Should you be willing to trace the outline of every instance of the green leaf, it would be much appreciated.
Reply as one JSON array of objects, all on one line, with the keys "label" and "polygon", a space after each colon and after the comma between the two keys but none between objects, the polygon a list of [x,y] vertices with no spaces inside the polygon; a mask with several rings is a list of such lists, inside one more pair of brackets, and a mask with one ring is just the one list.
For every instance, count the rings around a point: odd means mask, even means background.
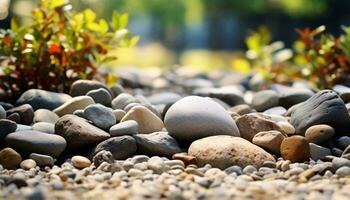
[{"label": "green leaf", "polygon": [[66,2],[66,0],[52,0],[50,6],[52,8],[60,7],[61,6],[65,4]]},{"label": "green leaf", "polygon": [[132,47],[136,45],[140,39],[140,36],[136,36],[132,37],[130,41],[129,46]]},{"label": "green leaf", "polygon": [[128,14],[125,13],[121,15],[119,19],[119,29],[125,28],[128,23]]},{"label": "green leaf", "polygon": [[83,11],[84,15],[84,16],[87,23],[95,22],[93,21],[96,19],[96,15],[91,9],[87,9]]},{"label": "green leaf", "polygon": [[103,19],[101,19],[99,20],[99,24],[100,28],[99,26],[99,32],[102,34],[106,33],[109,29],[108,23]]},{"label": "green leaf", "polygon": [[11,21],[11,29],[13,32],[17,32],[19,29],[18,22],[17,24],[16,18],[12,18]]},{"label": "green leaf", "polygon": [[119,28],[119,20],[120,16],[117,11],[114,11],[112,15],[112,19],[111,23],[112,27],[114,30],[118,30]]}]

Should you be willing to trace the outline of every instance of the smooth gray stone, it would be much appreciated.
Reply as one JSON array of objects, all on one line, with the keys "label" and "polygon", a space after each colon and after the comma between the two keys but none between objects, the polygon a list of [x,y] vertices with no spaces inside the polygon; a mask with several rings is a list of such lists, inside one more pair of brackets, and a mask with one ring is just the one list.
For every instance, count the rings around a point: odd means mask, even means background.
[{"label": "smooth gray stone", "polygon": [[107,130],[116,123],[116,119],[112,109],[107,107],[100,104],[95,104],[87,106],[84,110],[84,116],[89,120],[93,122],[93,124],[100,128],[104,130]]},{"label": "smooth gray stone", "polygon": [[42,108],[52,110],[60,106],[70,99],[71,99],[71,96],[67,94],[48,91],[43,90],[39,89],[30,89],[23,93],[18,100],[17,99],[16,105],[30,104],[33,108],[35,110]]},{"label": "smooth gray stone", "polygon": [[256,109],[257,111],[261,112],[273,107],[278,106],[279,102],[279,97],[278,93],[272,90],[263,90],[254,94],[252,101],[252,108]]},{"label": "smooth gray stone", "polygon": [[335,157],[332,161],[332,167],[335,171],[339,169],[340,168],[345,166],[350,167],[350,160],[349,160],[345,158],[341,158]]},{"label": "smooth gray stone", "polygon": [[94,80],[76,80],[72,85],[70,90],[70,94],[72,97],[81,96],[82,96],[89,92],[89,91],[101,88],[107,89],[105,90],[109,91],[109,89],[102,83],[98,81]]},{"label": "smooth gray stone", "polygon": [[31,153],[29,157],[29,158],[34,160],[38,166],[44,167],[45,166],[53,166],[55,161],[56,160],[51,157],[52,156],[41,154],[35,153]]},{"label": "smooth gray stone", "polygon": [[124,109],[128,104],[133,103],[139,103],[139,99],[138,101],[136,98],[129,94],[125,93],[122,93],[120,94],[112,100],[112,107],[115,111],[115,109],[120,109],[124,110]]},{"label": "smooth gray stone", "polygon": [[109,91],[103,88],[99,88],[99,89],[92,90],[87,93],[86,95],[92,97],[95,103],[99,103],[105,106],[111,106],[112,97]]},{"label": "smooth gray stone", "polygon": [[59,116],[53,112],[47,109],[39,109],[35,111],[34,114],[33,122],[35,123],[40,122],[46,122],[54,124],[59,120]]},{"label": "smooth gray stone", "polygon": [[209,136],[218,135],[226,135],[239,136],[240,134],[237,125],[224,108],[215,102],[206,98],[195,96],[190,96],[183,98],[172,105],[168,110],[165,116],[165,120],[164,121],[166,129],[168,130],[170,135],[176,139],[189,141],[193,141],[197,139]]},{"label": "smooth gray stone", "polygon": [[2,144],[5,138],[8,134],[16,131],[17,127],[17,123],[13,121],[6,119],[0,119],[0,144]]},{"label": "smooth gray stone", "polygon": [[67,142],[67,149],[74,149],[83,147],[88,146],[92,144],[100,142],[109,138],[110,136],[108,133],[87,122],[86,120],[77,116],[68,114],[60,118],[55,125],[55,133],[64,137]]},{"label": "smooth gray stone", "polygon": [[132,136],[135,138],[137,145],[138,153],[141,154],[145,154],[151,156],[160,156],[171,157],[173,154],[181,152],[181,150],[176,140],[170,136],[167,132],[154,132],[156,133],[146,134],[139,134]]},{"label": "smooth gray stone", "polygon": [[113,136],[114,136],[133,135],[138,134],[138,124],[136,121],[132,120],[128,120],[128,121],[121,122],[117,124],[112,126],[109,131],[110,135]]},{"label": "smooth gray stone", "polygon": [[323,147],[313,143],[309,143],[310,151],[311,158],[316,161],[319,160],[321,160],[325,158],[326,156],[331,155],[332,155],[331,150],[327,148]]},{"label": "smooth gray stone", "polygon": [[64,138],[58,135],[51,134],[45,133],[39,131],[31,130],[24,131],[20,131],[11,133],[6,136],[5,141],[5,145],[10,147],[21,153],[23,155],[27,155],[30,153],[38,153],[52,156],[53,157],[57,157],[65,150],[66,146],[66,142]]},{"label": "smooth gray stone", "polygon": [[35,130],[40,131],[45,133],[54,134],[55,132],[55,125],[51,123],[45,122],[40,122],[36,123],[32,125],[32,129]]},{"label": "smooth gray stone", "polygon": [[199,96],[216,98],[221,100],[228,104],[229,106],[233,106],[245,103],[243,99],[243,94],[241,90],[240,90],[236,87],[223,87],[221,88],[203,88],[195,89],[193,92],[193,94]]},{"label": "smooth gray stone", "polygon": [[294,109],[291,114],[291,123],[296,129],[296,133],[304,135],[307,128],[319,124],[326,124],[332,127],[337,131],[344,129],[349,126],[350,122],[349,114],[347,110],[343,101],[339,97],[336,93],[330,90],[322,90],[314,95],[303,103]]},{"label": "smooth gray stone", "polygon": [[0,105],[0,119],[5,119],[7,115],[6,116],[6,112],[4,108],[2,108],[4,107]]},{"label": "smooth gray stone", "polygon": [[182,98],[179,94],[171,92],[164,92],[162,93],[155,94],[153,95],[148,97],[148,101],[149,100],[151,104],[155,105],[164,104],[170,104],[174,103],[180,99]]},{"label": "smooth gray stone", "polygon": [[99,152],[104,150],[107,151],[111,152],[114,158],[114,159],[119,160],[126,159],[130,157],[136,153],[137,147],[136,142],[134,138],[130,136],[120,136],[118,137],[113,137],[102,142],[97,145],[94,149],[92,154],[95,155]]}]

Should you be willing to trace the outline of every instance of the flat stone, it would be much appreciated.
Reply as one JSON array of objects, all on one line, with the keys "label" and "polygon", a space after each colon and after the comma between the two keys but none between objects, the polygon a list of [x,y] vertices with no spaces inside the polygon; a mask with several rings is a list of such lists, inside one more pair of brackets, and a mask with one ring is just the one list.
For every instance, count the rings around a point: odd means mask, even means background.
[{"label": "flat stone", "polygon": [[37,165],[42,167],[49,166],[53,166],[55,161],[56,160],[51,157],[52,156],[46,155],[35,153],[31,153],[29,157],[31,159],[35,161]]},{"label": "flat stone", "polygon": [[6,112],[7,115],[10,115],[14,113],[18,113],[20,116],[20,122],[25,125],[29,125],[33,122],[34,112],[33,108],[29,104],[25,104],[8,110]]},{"label": "flat stone", "polygon": [[279,93],[280,94],[279,105],[285,108],[289,108],[299,103],[303,102],[307,100],[314,95],[314,92],[309,89],[305,88],[298,88],[282,87]]},{"label": "flat stone", "polygon": [[348,126],[350,119],[349,114],[345,106],[344,102],[340,99],[336,93],[330,90],[322,90],[314,95],[306,101],[297,107],[291,114],[291,123],[296,129],[296,133],[304,135],[306,130],[310,127],[314,125],[323,124],[329,125],[335,129],[342,129]]},{"label": "flat stone", "polygon": [[182,98],[179,94],[171,92],[165,92],[161,93],[158,93],[148,97],[149,98],[147,98],[152,105],[156,105],[163,104],[167,105],[168,104],[172,104],[176,102],[177,101]]},{"label": "flat stone", "polygon": [[263,162],[268,160],[275,161],[272,155],[271,155],[261,148],[240,137],[236,137],[224,135],[218,136],[212,136],[200,139],[193,142],[190,146],[188,151],[188,155],[196,157],[197,164],[200,166],[204,166],[205,164],[209,164],[214,167],[225,169],[233,165],[237,165],[243,168],[249,165],[253,165],[254,167],[258,168],[263,165]]},{"label": "flat stone", "polygon": [[51,123],[45,122],[40,122],[36,123],[32,125],[32,129],[35,130],[40,131],[45,133],[54,134],[55,132],[55,125]]},{"label": "flat stone", "polygon": [[4,168],[9,169],[13,169],[20,164],[22,160],[21,155],[17,153],[14,149],[10,148],[5,148],[0,151],[0,163]]},{"label": "flat stone", "polygon": [[327,125],[315,125],[308,128],[305,133],[305,138],[308,142],[317,144],[321,144],[326,142],[328,141],[334,136],[335,132],[333,128],[331,126]]},{"label": "flat stone", "polygon": [[216,98],[221,100],[226,103],[230,106],[233,106],[245,103],[244,99],[243,98],[243,94],[241,90],[236,86],[225,86],[227,87],[215,88],[200,88],[196,89],[193,91],[193,95],[199,96]]},{"label": "flat stone", "polygon": [[54,157],[58,157],[66,148],[66,142],[64,138],[58,135],[50,134],[32,130],[25,130],[11,133],[6,136],[5,141],[5,145],[10,147],[21,153],[23,155],[27,155],[31,153],[35,153],[46,154]]},{"label": "flat stone", "polygon": [[136,142],[134,138],[130,136],[120,136],[118,137],[113,137],[102,142],[97,145],[93,151],[93,155],[96,155],[98,152],[103,151],[107,151],[111,152],[114,158],[114,159],[119,160],[126,159],[130,157],[136,153],[137,147]]},{"label": "flat stone", "polygon": [[84,116],[89,120],[93,122],[93,124],[100,128],[104,130],[107,130],[116,123],[116,119],[112,109],[109,108],[100,104],[94,104],[86,107],[84,111]]},{"label": "flat stone", "polygon": [[128,112],[126,114],[122,119],[121,122],[124,122],[129,120],[133,120],[137,122],[138,124],[138,132],[141,134],[146,134],[162,130],[164,127],[163,121],[156,115],[147,108],[143,106],[135,106]]},{"label": "flat stone", "polygon": [[99,88],[99,89],[92,90],[87,93],[86,95],[91,97],[94,101],[95,103],[99,103],[105,106],[109,107],[111,106],[112,98],[112,97],[109,91],[103,88]]},{"label": "flat stone", "polygon": [[31,105],[34,110],[36,110],[42,108],[52,110],[60,106],[70,99],[71,99],[71,96],[63,93],[59,93],[37,89],[30,89],[23,93],[19,98],[16,103],[16,105],[20,105],[27,104]]},{"label": "flat stone", "polygon": [[140,103],[138,102],[140,101],[131,95],[126,93],[122,93],[113,99],[111,104],[113,109],[120,109],[124,110],[124,109],[128,104],[133,103]]},{"label": "flat stone", "polygon": [[154,132],[156,133],[146,134],[139,134],[132,136],[135,138],[137,145],[137,149],[140,154],[145,154],[151,156],[156,156],[154,155],[161,156],[170,157],[176,153],[182,152],[176,140],[170,136],[167,132]]},{"label": "flat stone", "polygon": [[253,144],[255,144],[271,152],[278,154],[280,153],[280,146],[282,142],[285,137],[281,132],[277,131],[267,131],[263,132],[260,132],[255,135],[252,140]]},{"label": "flat stone", "polygon": [[327,156],[331,155],[331,150],[327,148],[323,147],[313,143],[309,143],[310,151],[311,158],[316,161],[318,160],[322,160]]},{"label": "flat stone", "polygon": [[171,106],[168,110],[165,116],[164,122],[167,129],[170,135],[176,139],[188,141],[192,141],[201,138],[209,136],[218,135],[226,135],[239,136],[240,134],[235,122],[225,110],[222,106],[215,102],[206,98],[195,96],[188,96],[178,101]]},{"label": "flat stone", "polygon": [[109,131],[110,135],[113,136],[114,136],[133,135],[138,134],[138,124],[136,121],[132,120],[128,120],[128,121],[121,122],[117,124],[112,126]]},{"label": "flat stone", "polygon": [[278,106],[279,102],[279,97],[278,93],[272,90],[262,90],[264,91],[260,91],[254,94],[252,101],[252,108],[256,109],[257,111],[261,112],[273,107]]},{"label": "flat stone", "polygon": [[274,130],[284,133],[284,131],[278,126],[276,122],[273,121],[263,117],[255,113],[251,113],[239,117],[235,120],[241,135],[241,137],[249,141],[252,141],[253,137],[258,133],[260,132],[264,132]]},{"label": "flat stone", "polygon": [[304,137],[297,135],[296,135],[284,139],[281,144],[280,149],[281,154],[282,156],[285,160],[289,160],[292,162],[301,162],[308,161],[310,157],[310,149],[309,145],[307,141]]},{"label": "flat stone", "polygon": [[98,81],[94,80],[77,80],[72,84],[69,94],[73,97],[86,95],[89,91],[97,89],[103,88],[109,91],[109,90],[105,85]]},{"label": "flat stone", "polygon": [[249,105],[245,104],[241,104],[230,108],[229,111],[235,112],[236,113],[240,115],[249,114],[247,113],[252,113],[254,111]]},{"label": "flat stone", "polygon": [[35,111],[34,114],[33,122],[35,123],[40,122],[45,122],[54,124],[59,120],[59,116],[55,113],[50,110],[46,109],[39,109]]},{"label": "flat stone", "polygon": [[16,131],[17,127],[17,123],[13,121],[6,119],[0,119],[0,143],[2,144],[5,138],[8,134]]},{"label": "flat stone", "polygon": [[78,169],[82,169],[90,166],[91,165],[91,161],[87,158],[82,156],[73,156],[71,160],[74,167]]},{"label": "flat stone", "polygon": [[64,137],[67,142],[67,149],[73,149],[80,148],[92,144],[100,142],[109,138],[110,136],[108,133],[90,124],[84,119],[74,115],[66,115],[61,117],[59,121],[55,124],[55,133]]},{"label": "flat stone", "polygon": [[55,113],[60,117],[67,114],[73,114],[74,111],[80,109],[84,109],[88,106],[95,103],[91,97],[87,96],[77,96],[79,97],[75,97],[69,100],[59,107],[52,111]]},{"label": "flat stone", "polygon": [[25,170],[29,170],[36,167],[37,165],[35,161],[36,160],[30,159],[25,159],[27,160],[23,160],[20,164],[20,167]]}]

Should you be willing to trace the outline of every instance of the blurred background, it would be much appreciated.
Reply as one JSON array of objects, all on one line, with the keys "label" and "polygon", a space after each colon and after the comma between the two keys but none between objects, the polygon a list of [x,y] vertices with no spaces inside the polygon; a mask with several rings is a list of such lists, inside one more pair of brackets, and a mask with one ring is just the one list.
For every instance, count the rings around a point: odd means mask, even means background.
[{"label": "blurred background", "polygon": [[[279,40],[283,41],[287,47],[292,47],[292,41],[298,37],[294,29],[307,27],[314,28],[320,25],[325,25],[328,32],[337,35],[341,32],[340,25],[350,25],[350,1],[344,0],[175,0],[169,1],[161,0],[71,0],[74,9],[81,10],[88,8],[93,9],[101,18],[110,19],[113,10],[129,13],[129,23],[128,28],[135,34],[139,35],[141,39],[137,47],[126,49],[118,49],[114,50],[119,59],[109,65],[114,66],[122,66],[129,65],[143,67],[149,67],[153,66],[168,67],[176,64],[193,67],[204,71],[212,69],[233,67],[235,62],[245,62],[234,59],[242,56],[246,50],[245,41],[247,35],[261,25],[265,25],[270,31],[274,41]],[[11,0],[9,4],[9,11],[8,16],[0,21],[0,28],[9,28],[11,16],[19,16],[23,23],[28,20],[32,9],[36,6],[37,0]],[[4,18],[7,13],[0,9],[0,18]],[[6,6],[9,0],[0,0]]]}]

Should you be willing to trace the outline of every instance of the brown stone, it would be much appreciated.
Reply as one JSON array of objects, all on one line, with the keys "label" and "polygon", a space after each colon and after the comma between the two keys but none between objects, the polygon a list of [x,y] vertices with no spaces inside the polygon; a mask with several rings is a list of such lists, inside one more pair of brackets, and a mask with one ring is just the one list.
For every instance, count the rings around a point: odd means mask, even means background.
[{"label": "brown stone", "polygon": [[321,144],[328,141],[330,139],[334,136],[335,132],[335,131],[331,126],[327,125],[315,125],[308,128],[305,133],[305,138],[308,142],[317,144]]},{"label": "brown stone", "polygon": [[186,153],[177,153],[173,155],[172,158],[173,159],[179,160],[183,161],[185,165],[194,164],[196,164],[196,158],[194,156],[190,156]]},{"label": "brown stone", "polygon": [[304,137],[296,135],[297,136],[292,136],[284,139],[281,144],[280,151],[282,156],[285,160],[289,160],[292,162],[299,162],[308,161],[310,157],[310,150],[309,145],[307,141]]},{"label": "brown stone", "polygon": [[11,148],[5,148],[0,151],[0,163],[4,168],[9,169],[13,169],[21,163],[22,159],[20,155],[16,151]]}]

